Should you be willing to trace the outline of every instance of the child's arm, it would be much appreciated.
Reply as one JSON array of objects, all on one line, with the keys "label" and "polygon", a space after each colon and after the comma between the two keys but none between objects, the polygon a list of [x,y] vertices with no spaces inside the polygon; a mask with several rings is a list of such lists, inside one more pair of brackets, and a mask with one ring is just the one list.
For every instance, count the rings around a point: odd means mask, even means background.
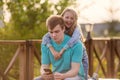
[{"label": "child's arm", "polygon": [[76,27],[71,38],[63,48],[60,52],[61,56],[62,55],[64,51],[70,47],[72,47],[76,42],[80,40],[81,35],[79,27]]},{"label": "child's arm", "polygon": [[56,60],[60,58],[62,56],[56,51],[55,51],[50,42],[51,38],[49,33],[47,33],[43,36],[42,40],[42,44],[46,45],[50,50]]},{"label": "child's arm", "polygon": [[58,60],[61,56],[62,55],[58,53],[60,52],[58,52],[51,46],[49,46],[49,48],[54,57],[55,60]]},{"label": "child's arm", "polygon": [[43,36],[42,40],[42,44],[46,45],[47,47],[51,46],[50,42],[51,38],[49,33],[47,33]]}]

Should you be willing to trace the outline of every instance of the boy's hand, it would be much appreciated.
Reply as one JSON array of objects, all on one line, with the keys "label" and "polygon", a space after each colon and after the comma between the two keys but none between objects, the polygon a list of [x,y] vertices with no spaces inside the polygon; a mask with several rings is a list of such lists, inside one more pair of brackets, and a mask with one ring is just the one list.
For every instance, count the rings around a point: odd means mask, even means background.
[{"label": "boy's hand", "polygon": [[50,74],[46,73],[41,75],[43,80],[52,80],[53,78],[53,74]]},{"label": "boy's hand", "polygon": [[64,80],[63,74],[56,72],[54,74],[54,80]]}]

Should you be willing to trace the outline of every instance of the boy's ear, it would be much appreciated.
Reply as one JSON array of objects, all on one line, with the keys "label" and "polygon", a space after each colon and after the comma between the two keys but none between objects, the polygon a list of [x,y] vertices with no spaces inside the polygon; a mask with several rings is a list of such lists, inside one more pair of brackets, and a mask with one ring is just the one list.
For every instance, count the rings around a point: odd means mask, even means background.
[{"label": "boy's ear", "polygon": [[63,29],[64,33],[65,31],[65,26]]}]

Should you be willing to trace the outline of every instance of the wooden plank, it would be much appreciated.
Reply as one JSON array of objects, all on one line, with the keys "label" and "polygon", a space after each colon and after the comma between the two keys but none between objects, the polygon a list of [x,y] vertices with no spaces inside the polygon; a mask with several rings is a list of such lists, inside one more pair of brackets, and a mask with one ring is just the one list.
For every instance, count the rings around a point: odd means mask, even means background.
[{"label": "wooden plank", "polygon": [[115,57],[114,46],[115,48],[114,44],[114,40],[113,39],[109,40],[111,41],[111,48],[110,59],[110,63],[111,67],[110,65],[111,70],[110,68],[111,71],[110,78],[114,78],[115,76]]},{"label": "wooden plank", "polygon": [[[105,49],[101,56],[100,55],[100,59],[99,56],[94,46],[94,49],[95,55],[98,60],[99,63],[98,64],[97,68],[95,72],[98,73],[99,68],[101,67],[103,73],[106,77],[106,73],[104,68],[102,64],[102,60],[105,54],[105,52],[106,48]],[[104,46],[106,47],[106,45]]]},{"label": "wooden plank", "polygon": [[21,49],[20,48],[19,46],[15,54],[9,64],[7,68],[4,73],[4,75],[8,75],[7,74],[12,67],[15,62],[15,61],[17,58],[19,54]]},{"label": "wooden plank", "polygon": [[0,40],[0,44],[23,44],[27,41],[24,40]]},{"label": "wooden plank", "polygon": [[[0,40],[0,44],[22,44],[26,43],[26,40]],[[39,39],[32,39],[34,40],[30,40],[31,41],[34,43],[41,43],[43,41]],[[28,41],[29,41],[29,40],[28,40]]]},{"label": "wooden plank", "polygon": [[120,79],[108,78],[100,78],[97,80],[120,80]]},{"label": "wooden plank", "polygon": [[33,57],[34,53],[33,55],[32,42],[31,41],[27,41],[26,44],[27,48],[25,49],[27,50],[26,53],[26,62],[27,60],[26,64],[27,62],[26,67],[26,73],[27,71],[26,77],[27,79],[25,80],[33,80],[33,65],[34,65],[33,61]]},{"label": "wooden plank", "polygon": [[19,72],[20,76],[19,74],[19,80],[27,80],[26,77],[27,72],[26,71],[26,46],[25,45],[21,45],[21,49],[22,47],[21,52],[19,55]]},{"label": "wooden plank", "polygon": [[108,52],[109,52],[107,55],[107,78],[112,78],[114,75],[114,65],[115,67],[114,62],[114,54],[113,49],[115,49],[111,47],[114,47],[111,39],[109,42],[108,40],[108,50],[109,48]]},{"label": "wooden plank", "polygon": [[41,59],[39,51],[37,49],[33,43],[32,48],[34,52],[33,52],[39,63],[41,66]]},{"label": "wooden plank", "polygon": [[92,46],[93,42],[92,44],[92,39],[90,39],[85,42],[86,48],[88,54],[89,66],[89,75],[92,76],[93,72],[93,44]]}]

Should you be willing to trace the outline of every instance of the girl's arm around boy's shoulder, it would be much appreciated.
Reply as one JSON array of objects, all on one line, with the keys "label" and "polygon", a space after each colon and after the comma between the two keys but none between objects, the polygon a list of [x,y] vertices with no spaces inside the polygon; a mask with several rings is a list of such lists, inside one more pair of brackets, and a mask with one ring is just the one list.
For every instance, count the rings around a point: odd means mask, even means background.
[{"label": "girl's arm around boy's shoulder", "polygon": [[45,34],[42,39],[42,44],[44,44],[48,47],[51,46],[51,42],[50,44],[51,38],[49,32]]},{"label": "girl's arm around boy's shoulder", "polygon": [[76,42],[80,40],[80,35],[81,37],[80,32],[78,27],[76,27],[73,33],[73,34],[70,39],[67,43],[64,48],[66,49],[73,46]]}]

